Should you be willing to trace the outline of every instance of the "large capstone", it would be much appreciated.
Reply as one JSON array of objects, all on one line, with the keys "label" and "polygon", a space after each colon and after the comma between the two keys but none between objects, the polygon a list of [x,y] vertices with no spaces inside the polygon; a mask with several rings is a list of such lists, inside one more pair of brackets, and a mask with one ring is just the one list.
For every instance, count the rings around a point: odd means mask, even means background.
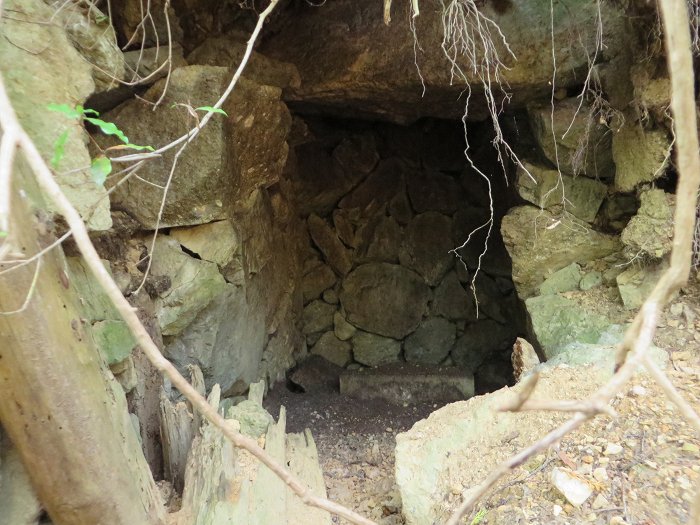
[{"label": "large capstone", "polygon": [[347,321],[364,330],[396,339],[402,339],[415,330],[427,308],[431,293],[430,289],[418,274],[401,266],[385,263],[368,263],[358,267],[347,276],[343,283],[340,294],[340,300],[347,314]]}]

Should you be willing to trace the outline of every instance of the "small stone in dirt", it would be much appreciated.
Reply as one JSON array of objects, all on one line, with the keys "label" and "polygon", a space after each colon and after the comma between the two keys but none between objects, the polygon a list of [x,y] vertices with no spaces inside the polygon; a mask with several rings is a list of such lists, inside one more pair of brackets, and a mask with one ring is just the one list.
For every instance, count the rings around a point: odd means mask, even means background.
[{"label": "small stone in dirt", "polygon": [[682,451],[685,452],[694,454],[700,452],[700,450],[698,446],[694,444],[690,443],[685,443],[682,447]]},{"label": "small stone in dirt", "polygon": [[595,499],[592,504],[592,508],[595,509],[600,509],[605,508],[610,506],[610,504],[606,497],[602,494],[598,494],[598,495]]},{"label": "small stone in dirt", "polygon": [[605,481],[609,479],[608,476],[607,471],[605,468],[599,467],[600,468],[596,468],[593,472],[593,476],[597,481],[601,482]]},{"label": "small stone in dirt", "polygon": [[646,396],[647,392],[646,388],[640,385],[634,385],[630,390],[630,395],[634,397],[642,397]]},{"label": "small stone in dirt", "polygon": [[620,445],[615,443],[608,443],[604,452],[604,455],[608,456],[611,455],[616,455],[621,453],[623,449],[624,448]]},{"label": "small stone in dirt", "polygon": [[553,468],[551,475],[551,480],[553,484],[565,497],[571,504],[578,507],[582,504],[589,498],[593,491],[591,485],[583,478],[570,470],[566,468]]},{"label": "small stone in dirt", "polygon": [[563,510],[563,509],[560,505],[556,505],[556,503],[553,507],[553,514],[555,517],[560,515]]}]

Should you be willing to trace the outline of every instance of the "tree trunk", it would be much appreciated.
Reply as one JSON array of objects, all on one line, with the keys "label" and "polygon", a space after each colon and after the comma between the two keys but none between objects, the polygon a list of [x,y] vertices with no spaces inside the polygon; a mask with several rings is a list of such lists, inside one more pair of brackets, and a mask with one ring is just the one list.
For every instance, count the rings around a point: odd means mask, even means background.
[{"label": "tree trunk", "polygon": [[[129,418],[123,391],[113,379],[81,319],[79,302],[67,274],[62,250],[58,247],[44,255],[30,300],[21,313],[0,315],[0,421],[18,450],[39,498],[56,525],[148,525],[164,523],[164,513],[159,494],[145,460]],[[26,257],[34,254],[53,240],[27,196],[34,194],[23,169],[15,169],[11,231],[12,242]],[[34,262],[0,276],[0,312],[20,309],[32,285],[36,266]],[[8,264],[0,264],[0,271],[8,268]]]}]

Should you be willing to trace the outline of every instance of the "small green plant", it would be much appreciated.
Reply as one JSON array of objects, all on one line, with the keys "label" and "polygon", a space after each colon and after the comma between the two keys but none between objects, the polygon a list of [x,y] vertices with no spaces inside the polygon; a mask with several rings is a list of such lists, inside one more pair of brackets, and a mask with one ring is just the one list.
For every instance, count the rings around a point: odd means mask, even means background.
[{"label": "small green plant", "polygon": [[[152,146],[142,146],[130,143],[128,137],[113,123],[105,121],[99,118],[99,113],[92,109],[87,109],[80,105],[73,107],[66,104],[58,104],[52,103],[47,106],[48,110],[60,113],[71,119],[88,122],[96,126],[103,134],[114,136],[124,144],[109,147],[104,151],[124,149],[143,150],[154,151]],[[100,186],[104,185],[106,178],[112,171],[112,162],[106,155],[101,155],[92,160],[90,171],[93,181]],[[65,146],[70,130],[65,130],[54,143],[54,152],[51,162],[52,168],[57,169],[65,153]]]},{"label": "small green plant", "polygon": [[481,509],[471,521],[471,525],[476,525],[480,524],[487,513],[487,509]]}]

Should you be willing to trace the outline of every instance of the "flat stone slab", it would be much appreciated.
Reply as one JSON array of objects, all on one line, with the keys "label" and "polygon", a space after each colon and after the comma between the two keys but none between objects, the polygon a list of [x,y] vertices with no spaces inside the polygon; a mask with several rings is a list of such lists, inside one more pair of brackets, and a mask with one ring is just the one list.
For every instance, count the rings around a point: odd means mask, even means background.
[{"label": "flat stone slab", "polygon": [[474,381],[472,375],[456,367],[429,366],[404,363],[394,363],[386,366],[343,372],[340,377],[340,393],[363,400],[381,399],[396,404],[417,404],[429,402],[450,402],[468,399],[474,395]]}]

